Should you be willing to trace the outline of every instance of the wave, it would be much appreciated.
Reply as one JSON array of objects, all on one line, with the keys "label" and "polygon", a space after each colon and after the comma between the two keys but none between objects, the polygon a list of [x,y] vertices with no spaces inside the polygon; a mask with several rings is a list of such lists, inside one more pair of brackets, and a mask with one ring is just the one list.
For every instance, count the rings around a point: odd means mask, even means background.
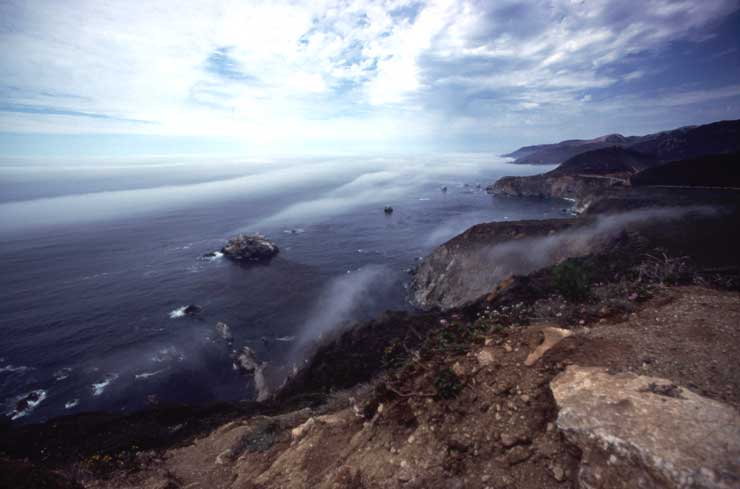
[{"label": "wave", "polygon": [[222,252],[218,251],[213,252],[203,256],[202,259],[206,261],[211,261],[211,262],[219,260],[224,256]]},{"label": "wave", "polygon": [[147,379],[151,377],[167,371],[170,368],[165,368],[156,371],[150,372],[144,372],[140,374],[136,374],[135,377],[136,380]]},{"label": "wave", "polygon": [[67,367],[58,370],[53,373],[53,377],[58,381],[64,380],[68,378],[72,370],[71,368]]},{"label": "wave", "polygon": [[294,341],[296,337],[297,336],[286,336],[282,337],[279,337],[275,338],[275,341],[288,342]]},{"label": "wave", "polygon": [[183,317],[186,315],[185,311],[187,307],[188,306],[182,306],[182,307],[175,309],[174,310],[169,312],[169,316],[171,319],[175,319]]},{"label": "wave", "polygon": [[168,346],[161,349],[151,357],[152,362],[161,363],[176,360],[180,361],[184,361],[185,357],[176,347],[172,346]]},{"label": "wave", "polygon": [[64,409],[70,409],[76,407],[79,403],[79,399],[73,399],[71,400],[66,402],[64,407],[66,408]]},{"label": "wave", "polygon": [[29,371],[35,369],[33,367],[23,366],[14,366],[11,364],[10,364],[0,367],[0,373],[9,372],[9,373],[24,372]]},{"label": "wave", "polygon": [[102,395],[106,388],[114,381],[120,376],[115,373],[107,375],[102,381],[97,383],[93,383],[91,387],[92,387],[93,395],[98,396]]},{"label": "wave", "polygon": [[13,420],[26,416],[32,412],[39,404],[45,400],[47,396],[47,392],[42,389],[38,389],[18,396],[13,399],[10,404],[11,406],[10,410],[5,414]]}]

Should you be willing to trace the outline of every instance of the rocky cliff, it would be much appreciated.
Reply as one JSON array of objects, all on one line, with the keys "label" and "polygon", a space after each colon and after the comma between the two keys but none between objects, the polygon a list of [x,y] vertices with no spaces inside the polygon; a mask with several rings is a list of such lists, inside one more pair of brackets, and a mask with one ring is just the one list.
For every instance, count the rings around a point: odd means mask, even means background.
[{"label": "rocky cliff", "polygon": [[644,169],[654,167],[658,162],[655,158],[619,147],[609,147],[580,154],[571,158],[552,171],[539,175],[520,177],[503,177],[486,189],[494,195],[502,195],[522,197],[557,198],[576,200],[576,207],[579,211],[585,209],[594,198],[608,191],[625,187],[630,185],[630,177]]},{"label": "rocky cliff", "polygon": [[571,219],[543,220],[486,223],[477,225],[438,247],[420,263],[413,276],[411,287],[413,303],[423,309],[441,308],[446,309],[464,304],[492,291],[499,281],[514,273],[525,273],[558,259],[558,251],[553,254],[543,252],[542,256],[533,257],[534,250],[528,250],[522,255],[519,251],[526,250],[534,238],[550,236],[575,226],[578,222],[572,218]]}]

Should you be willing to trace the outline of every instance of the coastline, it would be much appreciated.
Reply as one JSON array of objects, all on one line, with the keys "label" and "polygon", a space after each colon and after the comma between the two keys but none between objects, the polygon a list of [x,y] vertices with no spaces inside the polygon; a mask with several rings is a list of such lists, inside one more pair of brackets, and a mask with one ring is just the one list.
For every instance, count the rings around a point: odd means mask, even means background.
[{"label": "coastline", "polygon": [[[52,419],[40,425],[5,427],[0,448],[5,457],[29,459],[33,471],[81,471],[84,483],[111,478],[115,481],[88,487],[129,487],[123,482],[135,474],[152,476],[150,465],[164,462],[141,462],[142,453],[154,457],[217,435],[226,424],[248,425],[256,419],[289,419],[278,432],[287,433],[310,420],[334,416],[349,409],[367,423],[380,417],[380,406],[407,402],[408,396],[435,399],[427,414],[459,401],[456,394],[448,399],[440,394],[439,374],[449,367],[455,380],[484,372],[480,348],[491,342],[508,354],[508,345],[523,341],[518,348],[523,354],[538,342],[532,331],[547,323],[576,334],[576,338],[632,317],[677,289],[679,297],[708,294],[715,290],[736,290],[738,264],[731,250],[740,245],[740,234],[727,226],[739,222],[736,192],[719,196],[699,192],[687,198],[663,189],[652,197],[644,192],[608,195],[580,217],[547,221],[490,223],[477,225],[441,246],[418,267],[430,276],[440,272],[429,266],[430,257],[444,249],[441,267],[459,258],[478,241],[495,245],[491,232],[501,235],[501,243],[535,239],[553,240],[557,236],[589,228],[602,216],[608,217],[656,207],[663,208],[669,200],[681,207],[690,202],[693,210],[668,218],[642,217],[602,236],[598,246],[587,247],[579,253],[564,254],[525,273],[496,277],[486,293],[460,296],[440,310],[437,303],[429,312],[387,313],[375,320],[355,325],[326,339],[316,350],[307,365],[285,383],[274,397],[264,402],[215,403],[208,406],[168,406],[125,415],[90,413]],[[550,379],[574,361],[557,360],[586,352],[570,350],[556,352],[545,368]],[[674,283],[667,283],[663,271],[642,283],[627,271],[679,267]],[[587,281],[594,291],[586,301],[577,295],[579,268],[589,269]],[[576,475],[576,460],[564,455],[558,448],[557,473]],[[698,204],[733,206],[734,210],[717,213],[695,212]],[[740,405],[740,386],[718,397],[736,407]],[[124,453],[115,463],[89,462],[99,453]],[[563,263],[573,264],[576,276],[562,283]],[[699,386],[701,393],[717,399],[711,381]],[[472,354],[479,367],[454,367]],[[438,365],[429,371],[417,372],[419,361]],[[692,254],[691,264],[677,265],[670,261]],[[462,276],[481,265],[473,260],[462,268]],[[527,375],[515,361],[509,375]],[[694,240],[674,240],[690,229]],[[711,242],[711,236],[723,229],[724,240]],[[426,408],[416,407],[414,417],[424,417]],[[659,249],[665,255],[665,262],[655,261]],[[408,387],[413,378],[423,386]],[[343,418],[342,425],[354,426],[352,421]],[[551,469],[547,477],[559,484]],[[511,452],[504,442],[504,459]],[[291,451],[292,442],[280,449]],[[535,231],[523,232],[523,224]],[[617,359],[614,368],[623,369]],[[454,380],[448,388],[456,391]]]}]

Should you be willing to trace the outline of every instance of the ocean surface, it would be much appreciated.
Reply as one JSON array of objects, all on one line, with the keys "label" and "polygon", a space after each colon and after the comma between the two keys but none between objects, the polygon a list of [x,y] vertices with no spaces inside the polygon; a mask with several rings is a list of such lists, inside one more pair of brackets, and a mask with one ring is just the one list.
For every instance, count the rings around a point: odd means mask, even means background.
[{"label": "ocean surface", "polygon": [[[368,319],[387,309],[409,309],[406,287],[410,269],[434,247],[479,222],[560,216],[563,203],[494,198],[484,188],[502,175],[539,173],[550,168],[512,165],[495,156],[477,154],[424,157],[343,157],[265,160],[177,157],[71,161],[3,160],[0,164],[0,411],[20,423],[41,421],[55,416],[93,410],[133,411],[157,402],[193,402],[249,398],[255,395],[250,381],[233,368],[230,349],[215,331],[216,322],[227,322],[234,336],[234,347],[251,346],[260,361],[289,365],[298,347],[351,320]],[[279,245],[280,253],[270,264],[244,267],[220,257],[204,258],[204,254],[218,250],[229,237],[241,232],[261,232]],[[180,314],[188,303],[204,308],[196,318]],[[383,213],[385,204],[395,208],[391,216]]]}]

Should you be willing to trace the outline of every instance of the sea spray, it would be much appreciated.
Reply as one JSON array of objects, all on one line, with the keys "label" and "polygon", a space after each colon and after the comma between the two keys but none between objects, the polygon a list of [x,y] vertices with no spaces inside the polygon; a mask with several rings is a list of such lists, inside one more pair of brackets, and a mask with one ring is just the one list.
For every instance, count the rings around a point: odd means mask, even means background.
[{"label": "sea spray", "polygon": [[364,307],[371,305],[377,293],[391,286],[394,280],[394,275],[388,267],[377,265],[369,265],[351,273],[336,277],[324,290],[317,301],[303,326],[299,330],[297,335],[296,348],[300,348],[313,341],[321,339],[336,331],[351,318],[357,317],[360,310]]},{"label": "sea spray", "polygon": [[481,242],[457,249],[452,254],[447,247],[440,248],[424,260],[414,277],[414,300],[421,308],[436,307],[449,308],[477,298],[491,291],[501,280],[510,275],[523,275],[556,263],[563,259],[596,252],[626,230],[656,222],[680,219],[690,215],[712,215],[720,211],[714,207],[704,206],[687,206],[644,209],[609,215],[602,215],[594,219],[582,218],[569,229],[538,236],[521,237],[494,244]]}]

